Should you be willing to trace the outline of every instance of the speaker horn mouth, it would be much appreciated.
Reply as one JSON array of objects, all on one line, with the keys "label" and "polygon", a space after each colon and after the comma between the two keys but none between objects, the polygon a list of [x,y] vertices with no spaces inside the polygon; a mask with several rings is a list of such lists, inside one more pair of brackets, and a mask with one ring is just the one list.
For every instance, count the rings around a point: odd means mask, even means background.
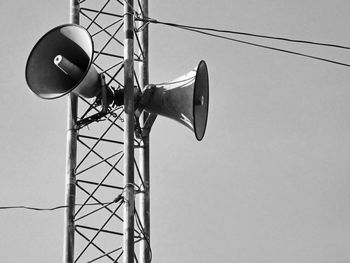
[{"label": "speaker horn mouth", "polygon": [[206,129],[208,115],[209,105],[209,84],[208,71],[207,66],[204,60],[201,60],[198,65],[195,79],[193,99],[193,127],[196,138],[199,142],[203,139]]},{"label": "speaker horn mouth", "polygon": [[[45,99],[56,99],[74,91],[84,79],[89,72],[92,65],[93,55],[94,48],[92,38],[86,29],[79,25],[73,24],[65,24],[54,28],[47,32],[35,45],[31,52],[27,61],[25,72],[26,77],[26,81],[30,89],[39,97]],[[66,66],[71,64],[81,71],[67,70]],[[95,91],[84,91],[92,96]],[[71,63],[66,64],[67,61]],[[59,67],[56,62],[60,65]]]}]

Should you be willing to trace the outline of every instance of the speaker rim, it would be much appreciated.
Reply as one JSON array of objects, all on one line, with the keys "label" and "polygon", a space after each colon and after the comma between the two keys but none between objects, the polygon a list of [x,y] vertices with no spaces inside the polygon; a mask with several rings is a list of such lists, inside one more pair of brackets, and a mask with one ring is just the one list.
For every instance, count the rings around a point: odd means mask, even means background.
[{"label": "speaker rim", "polygon": [[[208,68],[206,62],[203,60],[201,60],[198,64],[195,79],[195,86],[193,90],[193,108],[192,112],[193,116],[193,128],[195,135],[196,139],[199,141],[201,141],[204,137],[206,130],[208,118],[209,108],[209,79]],[[196,120],[195,109],[195,92],[197,80],[199,77],[198,71],[201,65],[204,65],[205,68],[208,81],[207,82],[208,90],[208,94],[207,99],[208,101],[206,109],[205,126],[203,133],[201,137],[197,134]]]},{"label": "speaker rim", "polygon": [[[64,96],[72,92],[80,83],[86,76],[88,74],[89,70],[92,65],[94,52],[94,43],[92,37],[86,28],[78,24],[67,23],[55,27],[50,30],[43,35],[36,43],[32,49],[28,57],[26,64],[25,70],[25,74],[26,82],[28,86],[33,93],[40,98],[48,100],[51,100],[59,98]],[[65,92],[57,96],[53,97],[46,97],[42,96],[35,92],[34,91],[29,83],[28,78],[28,73],[27,75],[28,69],[28,63],[34,51],[41,41],[48,35],[54,31],[64,27],[77,27],[83,29],[87,34],[90,40],[92,46],[90,60],[87,68],[83,74],[81,78],[74,87]]]}]

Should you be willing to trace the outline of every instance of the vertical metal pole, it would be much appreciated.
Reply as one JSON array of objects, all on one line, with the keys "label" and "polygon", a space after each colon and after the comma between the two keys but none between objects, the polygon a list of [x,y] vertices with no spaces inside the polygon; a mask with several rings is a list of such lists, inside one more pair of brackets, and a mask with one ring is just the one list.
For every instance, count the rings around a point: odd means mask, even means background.
[{"label": "vertical metal pole", "polygon": [[[140,251],[139,257],[140,263],[150,263],[151,259],[150,244],[150,161],[149,134],[150,133],[146,132],[142,139],[142,146],[140,150],[140,154],[139,158],[140,162],[140,170],[142,178],[144,183],[143,187],[143,191],[140,195],[140,217],[141,223],[144,229],[145,239],[141,241],[140,246]],[[149,31],[148,26],[144,20],[141,24],[143,29],[140,33],[139,40],[140,38],[140,45],[143,53],[143,57],[139,67],[140,77],[140,84],[142,88],[149,84]],[[148,0],[142,0],[140,1],[143,18],[149,17],[149,11]],[[140,124],[142,128],[146,120],[148,114],[144,112],[140,118]]]},{"label": "vertical metal pole", "polygon": [[124,32],[125,36],[124,41],[124,108],[125,112],[124,125],[124,182],[125,186],[124,191],[124,198],[125,202],[124,206],[123,239],[123,257],[124,263],[134,263],[134,180],[134,62],[133,58],[134,50],[134,29],[133,0],[124,0]]},{"label": "vertical metal pole", "polygon": [[[75,229],[74,224],[75,202],[76,191],[75,184],[75,172],[77,153],[77,144],[78,132],[75,128],[75,124],[77,119],[77,108],[78,103],[77,96],[73,94],[70,94],[68,99],[67,108],[67,141],[66,150],[66,173],[65,180],[66,184],[65,193],[65,204],[67,208],[65,209],[64,222],[64,252],[63,263],[74,263],[74,235]],[[79,24],[79,0],[70,0],[70,22],[75,24]]]}]

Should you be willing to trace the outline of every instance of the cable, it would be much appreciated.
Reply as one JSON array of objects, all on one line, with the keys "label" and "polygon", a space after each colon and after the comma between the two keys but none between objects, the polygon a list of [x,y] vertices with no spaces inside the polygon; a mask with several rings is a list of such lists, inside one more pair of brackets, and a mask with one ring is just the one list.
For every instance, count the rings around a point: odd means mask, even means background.
[{"label": "cable", "polygon": [[[0,210],[19,209],[24,209],[38,211],[52,211],[61,209],[70,207],[66,205],[61,205],[59,206],[58,206],[50,208],[42,208],[27,206],[0,206]],[[120,195],[112,201],[111,202],[101,203],[80,204],[75,204],[75,206],[88,206],[105,205],[109,205],[113,203],[116,203],[123,199],[122,196],[123,195]]]},{"label": "cable", "polygon": [[150,262],[151,262],[153,257],[152,252],[152,250],[150,242],[149,237],[145,232],[144,227],[142,225],[140,218],[136,209],[135,208],[134,212],[136,216],[136,224],[139,230],[142,234],[147,243],[149,250]]},{"label": "cable", "polygon": [[[133,5],[130,4],[127,0],[123,0],[129,7],[129,8],[133,10],[134,14],[136,14],[136,17],[140,17],[141,15],[141,14],[137,12]],[[120,1],[118,0],[117,1],[120,3]],[[133,15],[132,13],[131,15]]]},{"label": "cable", "polygon": [[316,56],[309,55],[304,53],[301,53],[284,49],[272,47],[270,46],[258,44],[246,41],[244,41],[232,38],[222,36],[214,34],[203,32],[197,30],[191,29],[185,29],[187,30],[207,35],[232,41],[257,47],[268,49],[272,50],[300,56],[312,59],[326,62],[334,64],[343,66],[350,67],[350,64],[345,63]]},{"label": "cable", "polygon": [[[272,47],[272,46],[263,45],[251,42],[241,40],[216,34],[205,32],[202,31],[198,29],[194,29],[190,27],[169,23],[160,22],[156,20],[150,19],[149,18],[148,22],[152,23],[165,25],[175,27],[181,29],[190,31],[210,36],[227,40],[244,44],[253,46],[267,49],[286,53],[300,56],[312,59],[330,63],[342,66],[350,67],[350,64],[345,63],[316,56],[309,55],[304,53],[301,53],[284,49]],[[324,45],[329,46],[329,44],[327,44],[317,43],[320,45]],[[302,42],[306,42],[310,43],[309,41],[304,41]],[[347,47],[342,47],[345,48],[349,48]],[[335,46],[334,44],[333,47]]]},{"label": "cable", "polygon": [[290,42],[297,43],[314,45],[330,47],[343,49],[350,50],[350,47],[348,46],[341,45],[329,43],[325,43],[306,40],[294,39],[282,37],[271,36],[246,32],[229,30],[225,30],[206,27],[202,27],[186,25],[166,22],[164,22],[149,18],[147,19],[142,19],[142,18],[138,20],[140,20],[156,24],[168,25],[169,26],[185,28],[198,30],[205,31],[209,31],[213,32],[231,34],[242,35],[252,37],[269,39]]}]

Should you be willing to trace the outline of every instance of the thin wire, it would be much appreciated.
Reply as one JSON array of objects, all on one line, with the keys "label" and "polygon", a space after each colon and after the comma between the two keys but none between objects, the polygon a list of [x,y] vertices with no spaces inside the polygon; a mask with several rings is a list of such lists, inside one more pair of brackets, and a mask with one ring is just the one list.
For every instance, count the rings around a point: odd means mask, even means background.
[{"label": "thin wire", "polygon": [[150,262],[152,262],[153,254],[152,255],[152,250],[149,237],[145,232],[144,227],[143,228],[142,223],[138,214],[137,210],[136,209],[134,210],[136,217],[136,224],[147,243],[149,250]]},{"label": "thin wire", "polygon": [[155,19],[148,18],[142,19],[144,18],[138,18],[138,21],[139,20],[156,24],[168,25],[169,26],[185,28],[205,31],[209,31],[213,32],[231,34],[242,35],[252,37],[269,39],[283,41],[298,43],[322,46],[337,48],[350,50],[350,47],[348,46],[341,45],[329,43],[325,43],[306,40],[294,39],[282,37],[271,36],[267,35],[257,34],[247,32],[228,30],[218,29],[206,27],[202,27],[186,25],[174,23],[165,22],[159,21]]},{"label": "thin wire", "polygon": [[[181,29],[190,31],[210,36],[227,40],[244,44],[253,46],[267,49],[286,53],[300,56],[312,59],[330,63],[348,67],[350,67],[350,64],[348,64],[341,62],[333,60],[327,59],[321,57],[309,55],[304,53],[301,53],[284,49],[272,47],[272,46],[263,45],[251,42],[236,39],[224,36],[206,32],[200,31],[202,30],[192,29],[188,27],[183,27],[180,25],[173,24],[175,25],[173,25],[165,23],[159,23],[160,24],[166,25],[174,27]],[[148,20],[152,23],[158,23],[153,20]]]},{"label": "thin wire", "polygon": [[127,0],[123,0],[129,7],[130,8],[133,10],[134,14],[131,15],[137,14],[136,15],[136,17],[140,17],[141,15],[141,14],[137,12],[133,5],[130,4]]},{"label": "thin wire", "polygon": [[[66,208],[70,207],[69,206],[65,205],[62,205],[58,206],[50,208],[42,208],[27,206],[0,206],[0,210],[15,209],[24,209],[38,211],[52,211],[61,209]],[[103,205],[107,205],[111,204],[115,202],[118,202],[123,199],[119,197],[121,196],[119,196],[112,201],[111,202],[99,203],[82,204],[75,204],[75,206],[90,206]]]}]

